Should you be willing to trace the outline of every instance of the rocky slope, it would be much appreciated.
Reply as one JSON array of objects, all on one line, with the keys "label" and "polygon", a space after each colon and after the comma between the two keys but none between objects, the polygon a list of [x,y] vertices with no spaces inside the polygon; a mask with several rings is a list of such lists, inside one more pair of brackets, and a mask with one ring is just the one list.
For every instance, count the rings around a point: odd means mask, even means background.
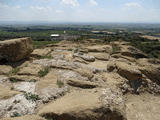
[{"label": "rocky slope", "polygon": [[159,98],[160,90],[160,61],[155,59],[148,58],[147,55],[125,42],[116,42],[108,44],[99,44],[94,40],[86,40],[85,43],[75,43],[67,41],[63,41],[57,44],[49,45],[42,49],[36,49],[31,53],[30,58],[19,62],[8,63],[0,65],[0,118],[3,120],[76,120],[159,120],[160,116],[160,96]]}]

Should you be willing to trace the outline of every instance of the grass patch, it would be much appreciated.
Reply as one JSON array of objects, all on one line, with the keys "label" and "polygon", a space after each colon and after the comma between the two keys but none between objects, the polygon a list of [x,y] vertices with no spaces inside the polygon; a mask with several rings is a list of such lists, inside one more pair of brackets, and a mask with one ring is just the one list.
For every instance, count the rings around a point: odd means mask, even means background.
[{"label": "grass patch", "polygon": [[9,73],[9,75],[15,75],[19,72],[20,68],[16,67],[18,68],[13,68]]},{"label": "grass patch", "polygon": [[118,46],[112,45],[112,54],[116,53],[120,51],[120,48]]},{"label": "grass patch", "polygon": [[38,75],[39,77],[43,77],[47,75],[50,69],[49,67],[47,67],[43,68],[43,69],[39,71]]},{"label": "grass patch", "polygon": [[33,45],[34,49],[41,48],[42,48],[49,44],[54,44],[60,42],[58,41],[33,41]]},{"label": "grass patch", "polygon": [[40,97],[38,95],[30,93],[25,93],[24,95],[27,100],[30,100],[35,101],[40,100]]},{"label": "grass patch", "polygon": [[39,59],[50,59],[54,58],[50,55],[45,55],[47,56],[40,56]]},{"label": "grass patch", "polygon": [[10,82],[14,83],[18,82],[18,80],[14,78],[10,78]]},{"label": "grass patch", "polygon": [[57,84],[59,88],[62,88],[64,86],[64,82],[60,81],[62,80],[57,80]]},{"label": "grass patch", "polygon": [[68,51],[72,51],[74,49],[68,49]]}]

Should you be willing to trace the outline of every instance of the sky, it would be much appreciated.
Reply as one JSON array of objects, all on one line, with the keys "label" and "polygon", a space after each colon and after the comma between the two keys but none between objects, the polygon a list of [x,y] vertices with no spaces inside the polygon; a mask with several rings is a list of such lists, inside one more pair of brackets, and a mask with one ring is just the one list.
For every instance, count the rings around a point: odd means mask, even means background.
[{"label": "sky", "polygon": [[134,23],[138,22],[149,23],[160,23],[160,0],[0,0],[0,21],[38,21],[59,22],[127,22]]}]

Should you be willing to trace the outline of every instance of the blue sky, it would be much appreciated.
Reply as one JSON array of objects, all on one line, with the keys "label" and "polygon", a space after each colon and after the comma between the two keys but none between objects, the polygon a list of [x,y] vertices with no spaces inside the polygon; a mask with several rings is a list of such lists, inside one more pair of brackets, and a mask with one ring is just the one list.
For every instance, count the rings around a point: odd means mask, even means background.
[{"label": "blue sky", "polygon": [[145,22],[160,23],[160,0],[0,0],[0,21],[39,21],[60,22]]}]

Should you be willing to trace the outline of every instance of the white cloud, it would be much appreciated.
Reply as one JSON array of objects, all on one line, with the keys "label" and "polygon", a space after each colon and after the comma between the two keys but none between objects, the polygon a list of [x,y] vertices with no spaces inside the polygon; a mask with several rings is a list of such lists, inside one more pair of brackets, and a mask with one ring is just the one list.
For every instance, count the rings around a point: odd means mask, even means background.
[{"label": "white cloud", "polygon": [[126,3],[125,6],[128,7],[142,7],[139,3],[135,2],[129,2],[131,3]]},{"label": "white cloud", "polygon": [[62,0],[62,3],[68,5],[70,5],[74,7],[79,6],[79,2],[76,0]]},{"label": "white cloud", "polygon": [[0,2],[0,8],[8,8],[9,6],[4,4]]},{"label": "white cloud", "polygon": [[89,0],[89,2],[93,5],[97,6],[99,4],[94,0]]},{"label": "white cloud", "polygon": [[63,13],[65,11],[59,10],[54,11],[57,13]]},{"label": "white cloud", "polygon": [[20,9],[21,7],[22,6],[19,5],[15,6],[16,9]]},{"label": "white cloud", "polygon": [[41,10],[46,11],[51,10],[51,7],[46,6],[48,7],[38,6],[31,6],[30,9],[35,10]]},{"label": "white cloud", "polygon": [[0,9],[20,9],[22,7],[19,5],[13,6],[9,6],[0,2]]}]

